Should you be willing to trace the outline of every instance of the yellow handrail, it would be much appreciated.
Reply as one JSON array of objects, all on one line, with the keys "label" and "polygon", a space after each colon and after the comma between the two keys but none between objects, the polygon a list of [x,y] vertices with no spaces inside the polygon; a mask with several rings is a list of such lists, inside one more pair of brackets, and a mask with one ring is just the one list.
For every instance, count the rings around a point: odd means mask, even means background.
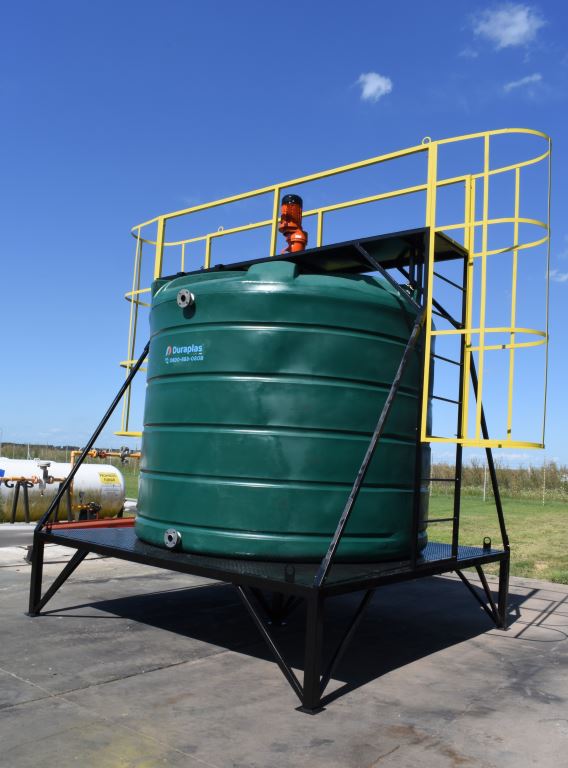
[{"label": "yellow handrail", "polygon": [[[547,218],[531,217],[521,204],[522,170],[546,162],[550,178],[551,140],[545,133],[524,127],[485,131],[431,141],[428,137],[420,144],[335,168],[329,169],[157,216],[135,226],[131,231],[137,243],[132,288],[124,295],[130,303],[130,317],[127,359],[120,364],[128,370],[136,363],[135,347],[139,307],[149,307],[143,296],[150,288],[140,286],[143,256],[148,248],[153,248],[152,274],[155,279],[164,275],[164,254],[179,247],[181,272],[186,270],[187,245],[204,243],[203,267],[210,268],[213,257],[213,243],[220,238],[252,231],[267,231],[267,253],[274,256],[277,250],[279,203],[285,190],[411,156],[426,154],[427,164],[426,179],[417,184],[344,200],[332,200],[323,205],[305,210],[304,217],[315,217],[316,246],[324,244],[324,224],[333,213],[364,205],[415,195],[424,196],[424,222],[431,232],[463,233],[463,243],[468,255],[466,266],[465,327],[441,331],[433,327],[433,290],[436,258],[435,237],[431,235],[427,262],[426,323],[426,360],[432,350],[433,339],[438,336],[454,336],[465,343],[463,387],[461,392],[462,416],[457,435],[442,436],[429,434],[426,408],[431,378],[430,365],[425,368],[421,437],[423,441],[460,443],[471,446],[543,447],[546,410],[546,362],[542,433],[539,440],[513,440],[513,393],[515,382],[515,353],[517,349],[548,345],[548,282],[546,288],[546,328],[538,330],[516,327],[519,305],[518,291],[519,253],[545,244],[550,247],[550,182],[548,187]],[[481,438],[481,409],[485,380],[485,353],[505,349],[509,360],[506,437],[488,441]],[[187,238],[167,240],[167,222],[185,217],[191,223],[193,214],[264,196],[271,207],[270,217],[229,227],[191,233]],[[512,256],[511,295],[508,326],[486,327],[489,257],[496,258],[508,253]],[[483,153],[482,171],[475,167],[461,174],[439,177],[439,154],[446,145],[471,141],[481,141]],[[546,150],[505,165],[491,167],[491,151],[493,138],[520,135],[546,141]],[[490,189],[492,180],[508,173],[514,174],[514,196],[511,216],[490,216]],[[463,220],[439,224],[438,189],[463,186],[464,201]],[[478,396],[472,426],[469,411],[469,375],[473,353],[477,354]],[[497,226],[503,229],[510,226],[513,231],[511,243],[499,248],[489,248],[491,234]],[[121,430],[117,434],[139,436],[140,432],[130,431],[128,423],[131,397],[129,391],[124,402]],[[521,241],[520,226],[545,230],[542,237]],[[494,336],[497,332],[509,335],[506,343],[496,344]],[[479,297],[474,300],[474,276],[479,276]],[[537,340],[519,341],[518,336],[524,334],[537,335]],[[479,302],[476,325],[472,326],[475,300]],[[476,214],[477,192],[481,193],[481,210]],[[477,234],[481,237],[480,248],[476,249]]]}]

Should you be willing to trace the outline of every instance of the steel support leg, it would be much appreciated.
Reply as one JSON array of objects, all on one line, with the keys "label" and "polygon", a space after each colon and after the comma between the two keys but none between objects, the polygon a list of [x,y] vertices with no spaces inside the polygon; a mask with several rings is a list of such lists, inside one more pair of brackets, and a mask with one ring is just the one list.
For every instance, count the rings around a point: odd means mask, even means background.
[{"label": "steel support leg", "polygon": [[35,534],[34,539],[31,557],[31,572],[28,615],[33,616],[38,615],[39,610],[35,610],[39,602],[41,597],[43,570],[44,552],[44,543],[40,536]]},{"label": "steel support leg", "polygon": [[[37,616],[43,608],[76,569],[88,554],[88,550],[77,550],[47,590],[43,597],[41,595],[41,575],[39,578],[39,583],[34,590],[34,584],[36,581],[34,574],[34,563],[35,551],[32,557],[32,588],[30,591],[30,600],[29,615],[33,616]],[[41,555],[43,567],[43,541],[41,545],[42,550]],[[32,600],[32,591],[33,593],[33,603]]]},{"label": "steel support leg", "polygon": [[508,550],[506,557],[500,561],[499,574],[498,608],[499,628],[505,630],[508,628],[508,605],[509,583],[510,557],[510,553]]},{"label": "steel support leg", "polygon": [[314,594],[307,598],[305,645],[304,676],[302,702],[301,711],[311,714],[315,714],[321,710],[321,678],[324,608],[324,601],[320,594],[318,589],[314,589]]}]

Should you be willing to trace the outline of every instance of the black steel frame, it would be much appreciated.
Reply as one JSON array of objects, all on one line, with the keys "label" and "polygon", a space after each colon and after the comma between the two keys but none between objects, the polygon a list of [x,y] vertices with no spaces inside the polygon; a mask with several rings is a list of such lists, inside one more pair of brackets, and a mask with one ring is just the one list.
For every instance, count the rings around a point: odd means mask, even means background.
[{"label": "black steel frame", "polygon": [[[262,563],[175,553],[137,541],[132,528],[67,530],[52,527],[51,523],[76,473],[140,368],[149,351],[147,344],[57,495],[35,528],[29,600],[29,616],[38,616],[47,603],[90,552],[217,580],[234,585],[243,603],[289,684],[299,698],[301,711],[313,714],[321,710],[326,701],[324,693],[378,587],[397,582],[455,572],[495,625],[501,629],[507,629],[510,548],[491,448],[486,451],[503,548],[495,550],[486,538],[481,547],[460,546],[459,536],[462,460],[462,445],[456,444],[453,517],[427,520],[429,525],[450,520],[453,524],[452,545],[429,544],[423,552],[419,552],[420,496],[423,485],[438,479],[422,476],[419,432],[421,416],[418,412],[412,535],[412,551],[408,560],[377,564],[345,564],[334,562],[339,545],[399,388],[407,364],[418,345],[424,323],[427,292],[432,290],[425,280],[431,231],[412,230],[411,250],[406,259],[407,270],[399,261],[395,264],[408,282],[411,295],[400,286],[386,270],[392,263],[382,263],[369,252],[369,239],[349,242],[350,255],[357,254],[360,260],[360,272],[377,271],[401,294],[401,299],[414,305],[417,317],[398,369],[356,478],[325,556],[319,564]],[[269,626],[278,626],[303,601],[306,614],[303,682],[298,678],[279,650]],[[364,592],[360,602],[338,645],[324,668],[323,649],[325,601],[332,597],[352,592]],[[76,550],[71,559],[42,596],[44,546],[48,543],[60,544]],[[437,312],[456,328],[464,326],[468,253],[452,242],[453,251],[464,261],[463,286],[445,279],[462,292],[462,318],[457,322],[434,297],[431,301]],[[499,562],[498,596],[495,600],[484,573],[483,565]],[[460,395],[455,402],[458,407],[458,436],[461,428],[461,399],[466,341],[462,334],[460,361],[441,359],[460,366]],[[464,574],[467,568],[475,568],[485,600]],[[477,381],[474,364],[471,359],[472,387],[477,398]],[[481,428],[484,438],[490,437],[482,408]],[[425,359],[422,345],[422,375],[430,361]],[[417,233],[423,232],[422,241],[417,240]],[[287,257],[301,260],[302,254]]]}]

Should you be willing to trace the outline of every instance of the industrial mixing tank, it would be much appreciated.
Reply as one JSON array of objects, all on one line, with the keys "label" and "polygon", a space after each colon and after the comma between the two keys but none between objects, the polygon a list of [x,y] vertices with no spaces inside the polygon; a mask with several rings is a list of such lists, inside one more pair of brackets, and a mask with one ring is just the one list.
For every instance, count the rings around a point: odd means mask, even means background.
[{"label": "industrial mixing tank", "polygon": [[[295,263],[279,260],[254,264],[246,271],[210,271],[154,282],[151,315],[151,334],[136,534],[143,540],[158,546],[171,545],[188,552],[263,559],[308,561],[321,558],[328,546],[408,340],[416,313],[411,303],[384,281],[360,275],[299,274]],[[420,393],[420,362],[417,350],[405,374],[403,384],[338,551],[338,559],[367,561],[404,557],[410,552],[415,479],[416,434]],[[422,445],[424,476],[429,476],[429,445]],[[425,519],[428,496],[421,489],[421,519]],[[426,544],[425,526],[420,525],[419,548]]]}]

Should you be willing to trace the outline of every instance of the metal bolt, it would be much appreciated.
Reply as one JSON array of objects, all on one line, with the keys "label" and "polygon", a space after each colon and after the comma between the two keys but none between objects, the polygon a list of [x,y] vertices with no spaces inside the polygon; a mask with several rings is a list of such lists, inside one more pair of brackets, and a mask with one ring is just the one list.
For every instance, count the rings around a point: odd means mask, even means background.
[{"label": "metal bolt", "polygon": [[184,289],[180,289],[177,295],[176,302],[181,309],[185,309],[187,307],[191,307],[195,302],[195,295],[185,288]]},{"label": "metal bolt", "polygon": [[164,543],[167,548],[173,550],[181,547],[181,539],[182,541],[181,533],[172,528],[165,530],[164,537]]}]

